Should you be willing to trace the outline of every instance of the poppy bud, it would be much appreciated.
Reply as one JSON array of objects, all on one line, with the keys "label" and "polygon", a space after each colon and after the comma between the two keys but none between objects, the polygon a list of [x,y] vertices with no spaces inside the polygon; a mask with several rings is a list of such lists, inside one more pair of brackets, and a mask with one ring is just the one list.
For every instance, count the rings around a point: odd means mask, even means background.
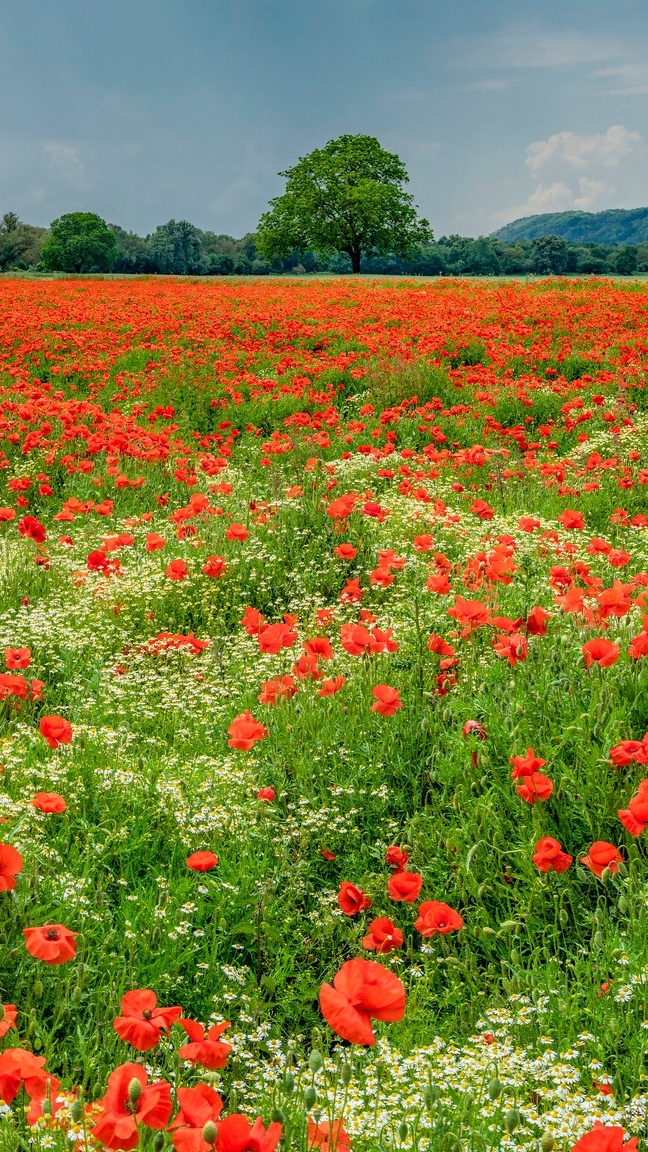
[{"label": "poppy bud", "polygon": [[139,1079],[133,1076],[128,1086],[128,1098],[131,1104],[134,1105],[138,1102],[142,1094],[142,1086]]},{"label": "poppy bud", "polygon": [[495,1077],[490,1082],[487,1089],[487,1094],[492,1101],[496,1101],[502,1093],[503,1087],[500,1081]]},{"label": "poppy bud", "polygon": [[627,898],[622,894],[618,900],[618,908],[621,913],[625,915],[627,912],[629,907]]},{"label": "poppy bud", "polygon": [[438,1099],[438,1093],[434,1087],[428,1084],[423,1093],[423,1100],[425,1105],[430,1111]]},{"label": "poppy bud", "polygon": [[271,1116],[271,1122],[275,1123],[279,1123],[283,1125],[285,1122],[285,1113],[279,1108],[277,1107],[272,1110]]},{"label": "poppy bud", "polygon": [[215,1143],[217,1135],[217,1126],[212,1120],[206,1122],[202,1130],[202,1138],[207,1144],[212,1145]]},{"label": "poppy bud", "polygon": [[512,949],[510,953],[510,958],[512,963],[516,965],[520,963],[520,957],[519,953],[516,949]]},{"label": "poppy bud", "polygon": [[598,929],[594,935],[593,940],[594,946],[598,949],[604,946],[604,937],[603,933]]},{"label": "poppy bud", "polygon": [[518,1127],[520,1120],[520,1115],[516,1108],[511,1108],[506,1114],[504,1120],[504,1124],[507,1131],[510,1135]]},{"label": "poppy bud", "polygon": [[283,1081],[283,1085],[284,1089],[287,1093],[291,1093],[294,1089],[295,1083],[295,1079],[293,1074],[288,1070],[284,1075]]},{"label": "poppy bud", "polygon": [[351,1066],[346,1063],[342,1065],[340,1072],[340,1076],[342,1083],[345,1088],[349,1086],[353,1075]]},{"label": "poppy bud", "polygon": [[401,1142],[405,1140],[407,1136],[408,1132],[408,1127],[407,1122],[403,1120],[399,1125],[398,1130],[398,1135]]},{"label": "poppy bud", "polygon": [[569,923],[569,915],[564,907],[559,910],[559,919],[562,926],[566,928]]},{"label": "poppy bud", "polygon": [[323,1060],[321,1054],[317,1049],[313,1049],[310,1054],[308,1061],[309,1067],[314,1074],[321,1070],[323,1066]]},{"label": "poppy bud", "polygon": [[84,1112],[82,1099],[76,1099],[72,1104],[70,1108],[70,1116],[73,1123],[78,1124],[82,1121]]},{"label": "poppy bud", "polygon": [[311,1031],[311,1045],[312,1049],[316,1050],[320,1050],[322,1046],[323,1042],[321,1030],[316,1026],[314,1026]]},{"label": "poppy bud", "polygon": [[608,882],[611,876],[611,871],[609,867],[605,867],[601,874],[601,879],[604,884]]},{"label": "poppy bud", "polygon": [[518,926],[518,922],[514,920],[507,920],[502,922],[500,926],[500,930],[504,931],[508,931],[512,930]]},{"label": "poppy bud", "polygon": [[479,899],[483,899],[484,896],[487,890],[487,885],[484,881],[481,885],[480,883],[477,893]]},{"label": "poppy bud", "polygon": [[484,926],[482,929],[482,933],[490,936],[494,936],[497,934],[495,930],[488,926]]},{"label": "poppy bud", "polygon": [[152,1143],[153,1152],[161,1152],[164,1147],[164,1135],[162,1131],[159,1131],[155,1133]]},{"label": "poppy bud", "polygon": [[555,1140],[553,1136],[549,1131],[545,1131],[540,1140],[540,1146],[541,1152],[551,1152],[555,1146]]},{"label": "poppy bud", "polygon": [[229,1093],[228,1101],[229,1111],[232,1113],[236,1113],[238,1110],[238,1094],[235,1089]]},{"label": "poppy bud", "polygon": [[82,989],[77,985],[73,990],[71,996],[71,1001],[73,1005],[78,1006],[81,1002],[83,994]]},{"label": "poppy bud", "polygon": [[39,980],[35,980],[33,987],[33,992],[35,1000],[40,1000],[44,993],[44,988],[42,982]]},{"label": "poppy bud", "polygon": [[317,1098],[317,1095],[314,1087],[310,1086],[306,1088],[304,1095],[304,1104],[307,1111],[313,1108]]},{"label": "poppy bud", "polygon": [[617,868],[617,872],[620,876],[625,877],[628,875],[628,870],[626,864],[622,861],[618,861]]}]

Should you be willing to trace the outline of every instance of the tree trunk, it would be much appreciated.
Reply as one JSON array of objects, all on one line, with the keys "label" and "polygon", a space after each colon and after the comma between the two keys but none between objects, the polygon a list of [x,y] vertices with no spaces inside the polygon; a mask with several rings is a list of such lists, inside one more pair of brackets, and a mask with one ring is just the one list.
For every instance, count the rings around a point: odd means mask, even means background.
[{"label": "tree trunk", "polygon": [[352,274],[360,274],[361,251],[359,246],[352,249],[349,254],[350,254],[352,265]]}]

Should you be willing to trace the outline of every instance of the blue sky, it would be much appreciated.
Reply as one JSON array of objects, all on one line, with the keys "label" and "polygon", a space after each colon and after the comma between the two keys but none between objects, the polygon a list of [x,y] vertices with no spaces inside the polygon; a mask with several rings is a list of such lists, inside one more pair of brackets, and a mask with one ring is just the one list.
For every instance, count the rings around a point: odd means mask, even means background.
[{"label": "blue sky", "polygon": [[240,235],[254,228],[269,199],[284,187],[276,173],[313,148],[345,132],[368,132],[402,157],[411,176],[410,190],[438,236],[444,233],[483,234],[520,215],[571,208],[634,207],[648,205],[648,5],[645,0],[516,0],[163,0],[1,0],[0,5],[0,213],[12,209],[27,221],[45,225],[62,212],[85,208],[143,234],[171,217],[188,219],[203,228]]}]

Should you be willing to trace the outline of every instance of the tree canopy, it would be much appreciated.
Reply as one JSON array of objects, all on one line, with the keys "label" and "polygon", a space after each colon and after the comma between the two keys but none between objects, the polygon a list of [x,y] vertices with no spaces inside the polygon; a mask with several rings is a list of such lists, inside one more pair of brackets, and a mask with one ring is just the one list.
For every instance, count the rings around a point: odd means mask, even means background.
[{"label": "tree canopy", "polygon": [[43,268],[48,271],[61,271],[73,273],[106,272],[112,269],[118,250],[116,237],[102,218],[95,213],[85,212],[72,212],[64,215],[53,221],[50,227],[50,236],[43,248],[42,255]]},{"label": "tree canopy", "polygon": [[431,239],[429,223],[419,217],[412,197],[402,187],[409,181],[406,169],[397,155],[384,150],[376,138],[364,135],[344,135],[302,158],[294,166],[279,174],[286,178],[286,192],[270,202],[270,208],[261,218],[256,234],[257,247],[261,255],[269,259],[286,257],[295,251],[306,252],[313,249],[324,254],[338,252],[349,255],[352,272],[359,273],[362,257],[388,252],[403,256]]}]

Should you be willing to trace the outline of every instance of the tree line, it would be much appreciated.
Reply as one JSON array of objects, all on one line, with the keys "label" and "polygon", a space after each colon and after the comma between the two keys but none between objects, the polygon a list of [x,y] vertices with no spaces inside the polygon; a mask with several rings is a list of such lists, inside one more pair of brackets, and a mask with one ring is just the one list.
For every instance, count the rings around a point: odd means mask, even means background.
[{"label": "tree line", "polygon": [[[0,219],[0,271],[51,271],[210,276],[324,273],[343,274],[352,272],[351,259],[345,252],[326,253],[296,249],[287,257],[267,259],[259,253],[254,233],[239,238],[200,229],[186,221],[170,220],[145,237],[98,219],[111,238],[101,240],[98,251],[85,243],[75,253],[56,251],[45,261],[42,253],[52,234],[50,230],[26,224],[10,211]],[[391,251],[360,257],[360,272],[370,274],[444,276],[501,276],[527,274],[555,275],[648,273],[648,243],[640,246],[569,242],[553,235],[510,244],[493,237],[473,238],[450,234],[431,241],[403,257]],[[71,213],[68,217],[89,216],[94,214]]]}]

